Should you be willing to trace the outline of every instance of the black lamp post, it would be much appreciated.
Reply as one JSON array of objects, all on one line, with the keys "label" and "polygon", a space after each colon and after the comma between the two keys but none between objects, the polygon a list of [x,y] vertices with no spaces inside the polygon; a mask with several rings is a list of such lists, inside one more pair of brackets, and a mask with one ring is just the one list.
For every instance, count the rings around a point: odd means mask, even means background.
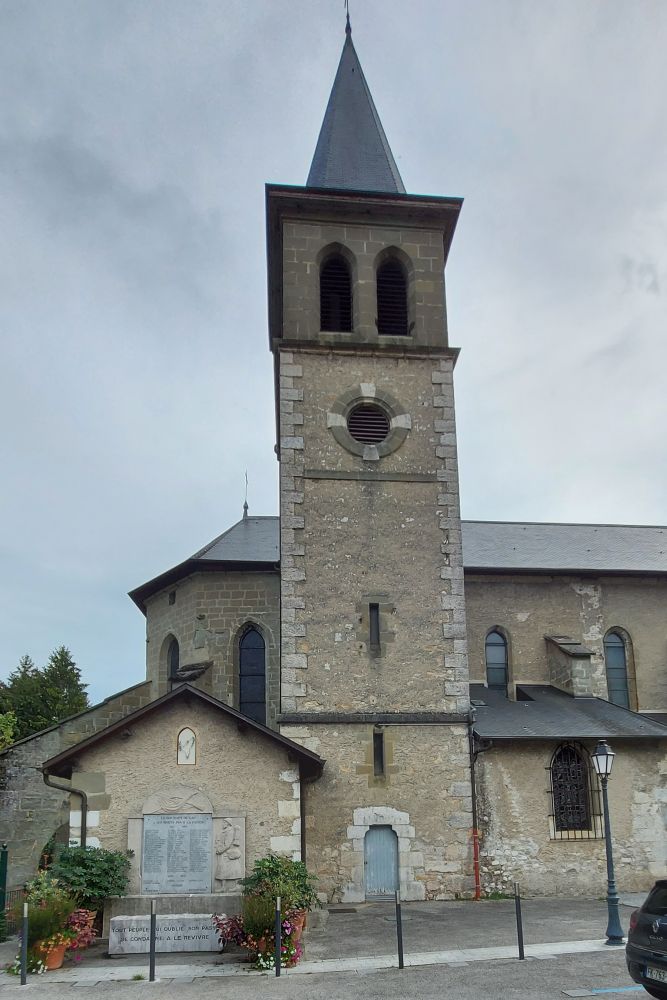
[{"label": "black lamp post", "polygon": [[593,764],[602,786],[604,825],[608,885],[607,890],[608,923],[606,932],[607,940],[606,944],[612,946],[623,945],[623,932],[619,916],[619,898],[615,882],[607,787],[612,768],[615,755],[605,740],[600,740],[592,756]]}]

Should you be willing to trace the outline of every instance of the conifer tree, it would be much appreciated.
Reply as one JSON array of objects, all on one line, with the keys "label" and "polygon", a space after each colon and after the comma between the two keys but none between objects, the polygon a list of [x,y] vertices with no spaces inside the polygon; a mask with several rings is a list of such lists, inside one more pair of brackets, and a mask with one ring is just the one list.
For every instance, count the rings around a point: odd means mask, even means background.
[{"label": "conifer tree", "polygon": [[13,740],[20,740],[54,724],[69,716],[85,709],[89,704],[86,692],[86,685],[82,683],[80,670],[76,666],[70,652],[64,645],[52,652],[46,667],[41,670],[36,667],[30,656],[26,655],[21,658],[17,667],[9,676],[6,682],[0,682],[0,714],[13,713],[15,717],[13,728]]}]

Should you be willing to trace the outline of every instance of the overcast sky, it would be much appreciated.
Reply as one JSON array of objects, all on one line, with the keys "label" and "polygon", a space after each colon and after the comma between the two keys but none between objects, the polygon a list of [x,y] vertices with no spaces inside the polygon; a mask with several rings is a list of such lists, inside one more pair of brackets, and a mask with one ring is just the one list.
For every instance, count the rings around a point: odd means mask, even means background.
[{"label": "overcast sky", "polygon": [[[264,182],[304,183],[344,39],[343,0],[0,0],[0,405],[1,411],[0,676],[6,676],[26,651],[41,666],[56,645],[69,645],[96,700],[144,677],[144,619],[125,593],[191,554],[240,517],[247,467],[251,513],[277,513],[271,362],[266,343]],[[447,268],[450,342],[462,349],[456,380],[463,516],[471,519],[666,523],[667,181],[667,4],[661,0],[351,0],[354,41],[408,191],[466,198]]]}]

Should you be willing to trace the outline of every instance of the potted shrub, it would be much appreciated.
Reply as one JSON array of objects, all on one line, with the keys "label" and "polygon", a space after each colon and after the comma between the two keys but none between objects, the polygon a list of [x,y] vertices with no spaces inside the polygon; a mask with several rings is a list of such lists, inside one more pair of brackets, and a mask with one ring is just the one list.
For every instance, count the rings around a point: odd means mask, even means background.
[{"label": "potted shrub", "polygon": [[250,875],[240,881],[243,891],[243,911],[241,915],[230,917],[213,916],[221,947],[231,942],[247,949],[258,968],[267,969],[273,966],[275,959],[275,934],[274,927],[276,898],[280,895],[282,916],[281,949],[281,964],[288,967],[297,964],[303,950],[300,939],[306,912],[319,904],[315,889],[316,879],[307,872],[306,864],[275,855],[270,855],[257,861]]},{"label": "potted shrub", "polygon": [[50,868],[51,873],[76,898],[79,908],[91,911],[99,911],[109,896],[122,896],[126,894],[129,877],[130,860],[126,853],[94,847],[67,847],[62,850]]},{"label": "potted shrub", "polygon": [[305,921],[306,913],[319,904],[316,892],[316,878],[309,873],[304,862],[296,861],[277,855],[269,855],[255,862],[253,870],[249,876],[241,880],[244,896],[265,896],[274,900],[280,895],[282,912],[289,918],[299,940]]},{"label": "potted shrub", "polygon": [[[64,886],[46,872],[41,872],[26,884],[24,900],[28,903],[29,909],[28,932],[28,964],[30,971],[41,972],[45,969],[56,969],[61,967],[67,949],[76,936],[68,926],[68,921],[76,906],[75,901]],[[17,917],[19,924],[22,916],[23,901],[17,904]]]}]

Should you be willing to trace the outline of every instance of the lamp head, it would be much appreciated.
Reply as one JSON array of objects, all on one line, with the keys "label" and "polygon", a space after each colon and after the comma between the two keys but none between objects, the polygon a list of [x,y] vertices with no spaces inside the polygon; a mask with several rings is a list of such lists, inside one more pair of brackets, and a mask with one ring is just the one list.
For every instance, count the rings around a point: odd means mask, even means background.
[{"label": "lamp head", "polygon": [[606,740],[600,740],[592,756],[593,765],[599,777],[605,779],[610,777],[612,770],[615,754],[611,749]]}]

